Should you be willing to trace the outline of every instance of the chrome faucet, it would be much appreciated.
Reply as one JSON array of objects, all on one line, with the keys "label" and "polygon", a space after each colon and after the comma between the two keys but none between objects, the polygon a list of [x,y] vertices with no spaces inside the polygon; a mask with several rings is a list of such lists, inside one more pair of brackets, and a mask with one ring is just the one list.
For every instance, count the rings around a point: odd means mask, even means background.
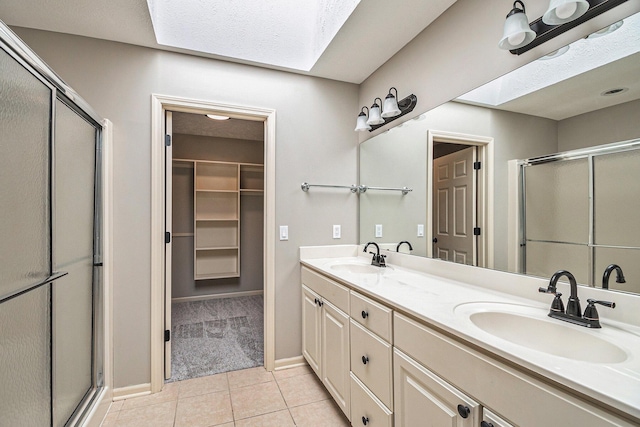
[{"label": "chrome faucet", "polygon": [[363,252],[367,253],[367,249],[370,245],[374,245],[376,249],[376,252],[368,252],[373,255],[371,265],[381,267],[386,267],[385,259],[385,255],[381,255],[380,253],[380,249],[377,243],[373,242],[368,242],[365,246]]},{"label": "chrome faucet", "polygon": [[[577,294],[577,282],[574,276],[569,272],[565,270],[560,270],[553,274],[547,288],[540,287],[538,292],[545,293],[550,293],[555,295],[548,316],[572,323],[590,328],[601,328],[598,313],[595,304],[599,304],[611,308],[615,308],[615,303],[612,302],[587,299],[588,305],[582,316],[580,304]],[[556,287],[558,280],[563,276],[567,277],[569,281],[571,290],[571,294],[568,300],[566,311],[564,309],[564,305],[561,299],[562,294],[556,291]]]},{"label": "chrome faucet", "polygon": [[397,244],[396,251],[397,252],[399,252],[399,249],[402,244],[407,244],[409,248],[410,251],[414,250],[413,249],[411,243],[408,241],[401,241]]},{"label": "chrome faucet", "polygon": [[602,289],[609,289],[609,279],[612,272],[616,269],[616,283],[626,283],[626,281],[621,267],[615,264],[611,264],[607,266],[604,272],[602,282]]}]

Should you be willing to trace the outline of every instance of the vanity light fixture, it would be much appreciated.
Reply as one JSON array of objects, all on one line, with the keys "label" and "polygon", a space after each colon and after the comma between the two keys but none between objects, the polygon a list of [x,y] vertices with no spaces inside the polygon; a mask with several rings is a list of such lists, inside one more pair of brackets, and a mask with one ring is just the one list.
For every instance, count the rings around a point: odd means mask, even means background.
[{"label": "vanity light fixture", "polygon": [[[516,0],[513,4],[513,7],[507,16],[505,21],[503,35],[498,45],[500,49],[510,50],[522,47],[532,42],[536,38],[536,33],[530,28],[528,19],[526,15],[524,3],[520,0]],[[521,8],[516,5],[520,4]]]},{"label": "vanity light fixture", "polygon": [[586,13],[590,6],[588,0],[551,0],[548,8],[541,19],[545,24],[552,25],[558,25],[573,21]]},{"label": "vanity light fixture", "polygon": [[[383,103],[380,97],[375,97],[373,105],[369,108],[363,106],[357,118],[355,131],[373,131],[410,112],[414,109],[417,103],[417,99],[416,95],[412,94],[398,101],[398,92],[395,87],[391,87]],[[395,95],[391,92],[395,90]],[[382,110],[380,105],[383,106]]]},{"label": "vanity light fixture", "polygon": [[220,121],[227,120],[231,117],[227,116],[226,116],[211,114],[206,114],[206,118],[207,117],[211,119]]},{"label": "vanity light fixture", "polygon": [[[382,114],[381,115],[382,118],[389,118],[394,117],[400,114],[401,112],[398,105],[397,100],[397,90],[394,86],[389,89],[389,92],[384,101]],[[395,97],[392,93],[392,90],[395,90],[396,94]]]},{"label": "vanity light fixture", "polygon": [[[526,25],[534,35],[529,41],[528,33],[525,27],[520,21],[526,20],[523,1],[517,0],[514,5],[505,22],[504,34],[498,45],[503,49],[508,49],[512,54],[520,55],[544,43],[585,22],[626,2],[628,0],[550,0],[550,5],[544,16]],[[608,29],[602,29],[604,35]],[[523,7],[517,7],[518,4]],[[613,24],[614,29],[616,24]]]},{"label": "vanity light fixture", "polygon": [[[362,107],[361,111],[357,118],[357,124],[355,129],[353,130],[358,131],[364,131],[372,129],[370,128],[372,127],[367,124],[368,113],[369,109],[366,106]],[[367,113],[364,112],[365,108],[367,111]]]},{"label": "vanity light fixture", "polygon": [[[373,103],[369,110],[369,117],[365,124],[370,125],[368,126],[383,124],[385,119],[381,117],[381,112],[380,105],[383,101],[379,98],[375,98]],[[376,100],[381,100],[379,105]]]}]

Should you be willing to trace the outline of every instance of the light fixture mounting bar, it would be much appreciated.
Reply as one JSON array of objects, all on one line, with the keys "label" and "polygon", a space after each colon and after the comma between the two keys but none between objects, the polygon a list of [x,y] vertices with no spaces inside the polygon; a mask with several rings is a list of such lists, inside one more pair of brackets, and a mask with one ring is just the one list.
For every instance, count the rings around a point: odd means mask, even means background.
[{"label": "light fixture mounting bar", "polygon": [[628,0],[588,0],[589,4],[589,9],[584,15],[572,21],[563,24],[555,25],[549,25],[542,22],[542,17],[530,23],[530,27],[536,34],[536,38],[530,43],[517,49],[509,50],[513,55],[520,55],[536,47],[541,44],[546,42],[583,23],[627,1]]},{"label": "light fixture mounting bar", "polygon": [[371,132],[397,119],[410,112],[414,109],[417,104],[417,95],[412,94],[398,101],[398,106],[401,111],[399,115],[392,117],[384,118],[384,123],[377,125],[370,125],[371,129],[368,130]]}]

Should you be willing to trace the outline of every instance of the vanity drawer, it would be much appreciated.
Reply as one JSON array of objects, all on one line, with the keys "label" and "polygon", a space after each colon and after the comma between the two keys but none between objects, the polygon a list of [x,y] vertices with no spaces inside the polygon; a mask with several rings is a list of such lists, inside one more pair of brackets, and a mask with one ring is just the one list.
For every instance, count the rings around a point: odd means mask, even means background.
[{"label": "vanity drawer", "polygon": [[350,302],[350,317],[376,334],[388,342],[392,344],[392,325],[393,311],[389,308],[366,297],[356,292],[351,291]]},{"label": "vanity drawer", "polygon": [[346,313],[349,313],[349,289],[305,267],[302,267],[301,274],[302,283],[325,299],[329,301],[335,306]]},{"label": "vanity drawer", "polygon": [[376,396],[389,408],[393,408],[392,377],[392,346],[364,328],[352,319],[350,325],[351,359],[351,370],[366,386]]},{"label": "vanity drawer", "polygon": [[392,412],[364,386],[358,378],[351,372],[351,422],[352,426],[383,427],[392,427],[393,423]]}]

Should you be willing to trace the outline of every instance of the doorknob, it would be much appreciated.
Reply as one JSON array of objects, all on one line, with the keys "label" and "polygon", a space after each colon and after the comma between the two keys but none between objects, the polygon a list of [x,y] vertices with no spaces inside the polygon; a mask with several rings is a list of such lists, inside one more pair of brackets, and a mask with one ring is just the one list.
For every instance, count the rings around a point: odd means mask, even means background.
[{"label": "doorknob", "polygon": [[438,241],[438,239],[437,238],[433,238],[432,242],[435,243],[439,242]]}]

